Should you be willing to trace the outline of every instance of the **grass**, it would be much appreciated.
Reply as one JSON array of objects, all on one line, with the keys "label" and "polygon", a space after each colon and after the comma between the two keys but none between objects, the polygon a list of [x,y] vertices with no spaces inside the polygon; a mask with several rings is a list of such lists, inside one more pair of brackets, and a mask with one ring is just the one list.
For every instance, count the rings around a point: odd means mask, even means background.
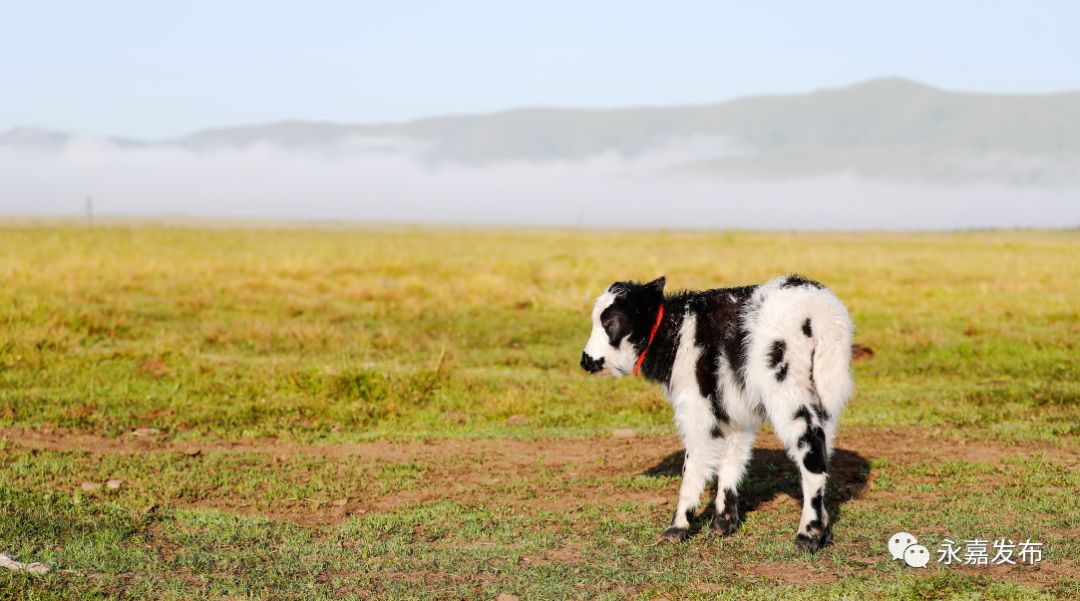
[{"label": "grass", "polygon": [[[533,598],[1049,598],[1080,595],[1079,499],[1080,399],[1080,233],[1074,231],[929,234],[789,234],[384,228],[272,229],[118,224],[94,228],[12,222],[0,225],[0,406],[0,552],[59,568],[43,578],[0,572],[0,598],[493,598],[502,592]],[[755,282],[798,271],[827,283],[846,301],[858,328],[857,341],[874,349],[875,358],[853,364],[859,389],[840,430],[852,433],[853,471],[833,487],[858,486],[838,508],[837,544],[816,558],[797,553],[791,543],[797,512],[797,474],[776,454],[759,455],[746,493],[761,500],[734,537],[718,540],[698,536],[682,547],[651,546],[670,511],[654,499],[674,497],[676,476],[640,470],[605,438],[615,428],[635,428],[642,437],[625,448],[644,453],[671,453],[671,414],[657,390],[637,380],[591,380],[575,366],[587,333],[590,302],[612,279],[668,277],[669,285],[694,288]],[[1043,570],[958,568],[914,570],[886,560],[883,541],[901,528],[935,544],[945,537],[1030,537],[1046,544]],[[932,455],[912,453],[877,442],[906,431]],[[536,445],[547,449],[540,459],[522,451],[519,464],[491,460]],[[119,490],[81,491],[80,482],[125,481]],[[588,444],[610,454],[606,465],[572,449]],[[128,433],[137,427],[161,430],[153,442],[138,442]]]}]

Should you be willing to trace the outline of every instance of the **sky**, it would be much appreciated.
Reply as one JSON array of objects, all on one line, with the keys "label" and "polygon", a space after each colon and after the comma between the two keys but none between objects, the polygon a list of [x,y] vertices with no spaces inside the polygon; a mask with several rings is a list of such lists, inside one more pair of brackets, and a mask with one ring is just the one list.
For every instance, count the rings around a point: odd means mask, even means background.
[{"label": "sky", "polygon": [[603,107],[708,103],[754,94],[802,92],[886,76],[902,76],[947,89],[1017,93],[1080,89],[1079,1],[1054,1],[816,2],[491,2],[380,2],[117,1],[73,2],[0,0],[0,132],[21,125],[159,140],[204,128],[296,118],[345,122],[381,122],[452,113],[474,113],[529,106]]}]

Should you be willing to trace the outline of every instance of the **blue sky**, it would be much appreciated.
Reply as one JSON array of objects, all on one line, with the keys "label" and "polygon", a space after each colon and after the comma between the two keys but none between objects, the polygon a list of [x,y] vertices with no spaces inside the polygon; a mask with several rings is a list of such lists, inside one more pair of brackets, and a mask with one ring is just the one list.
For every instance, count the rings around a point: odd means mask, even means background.
[{"label": "blue sky", "polygon": [[25,125],[153,138],[170,136],[205,127],[293,118],[371,122],[539,105],[587,107],[703,103],[752,94],[808,91],[883,76],[903,76],[950,89],[1005,92],[1038,92],[1080,88],[1080,2],[852,2],[433,2],[152,2],[0,1],[0,130]]}]

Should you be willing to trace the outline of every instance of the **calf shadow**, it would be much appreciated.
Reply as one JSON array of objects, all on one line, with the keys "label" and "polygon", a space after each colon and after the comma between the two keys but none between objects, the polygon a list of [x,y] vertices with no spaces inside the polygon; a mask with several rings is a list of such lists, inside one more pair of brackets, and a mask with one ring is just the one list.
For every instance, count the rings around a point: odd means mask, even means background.
[{"label": "calf shadow", "polygon": [[[741,519],[782,493],[801,501],[802,495],[799,469],[783,450],[755,448],[746,474],[739,488],[739,508]],[[829,482],[826,495],[826,504],[833,526],[837,522],[842,512],[842,505],[859,496],[867,488],[871,469],[869,460],[849,449],[836,449],[829,462]],[[657,464],[642,472],[641,476],[654,477],[681,476],[684,453],[681,449],[666,456]],[[709,510],[702,512],[701,517],[712,514],[712,505],[710,501]],[[710,500],[715,488],[715,481],[709,484]],[[702,526],[699,522],[696,529]]]}]

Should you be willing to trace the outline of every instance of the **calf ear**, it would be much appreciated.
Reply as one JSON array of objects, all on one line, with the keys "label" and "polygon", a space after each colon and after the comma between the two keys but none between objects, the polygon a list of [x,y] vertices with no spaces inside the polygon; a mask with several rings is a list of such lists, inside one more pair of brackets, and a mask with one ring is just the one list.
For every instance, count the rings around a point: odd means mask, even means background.
[{"label": "calf ear", "polygon": [[626,283],[621,281],[619,282],[614,282],[608,287],[607,291],[617,296],[621,296],[627,293],[629,289]]},{"label": "calf ear", "polygon": [[646,287],[653,289],[661,293],[663,292],[666,281],[666,276],[661,276],[646,284]]}]

